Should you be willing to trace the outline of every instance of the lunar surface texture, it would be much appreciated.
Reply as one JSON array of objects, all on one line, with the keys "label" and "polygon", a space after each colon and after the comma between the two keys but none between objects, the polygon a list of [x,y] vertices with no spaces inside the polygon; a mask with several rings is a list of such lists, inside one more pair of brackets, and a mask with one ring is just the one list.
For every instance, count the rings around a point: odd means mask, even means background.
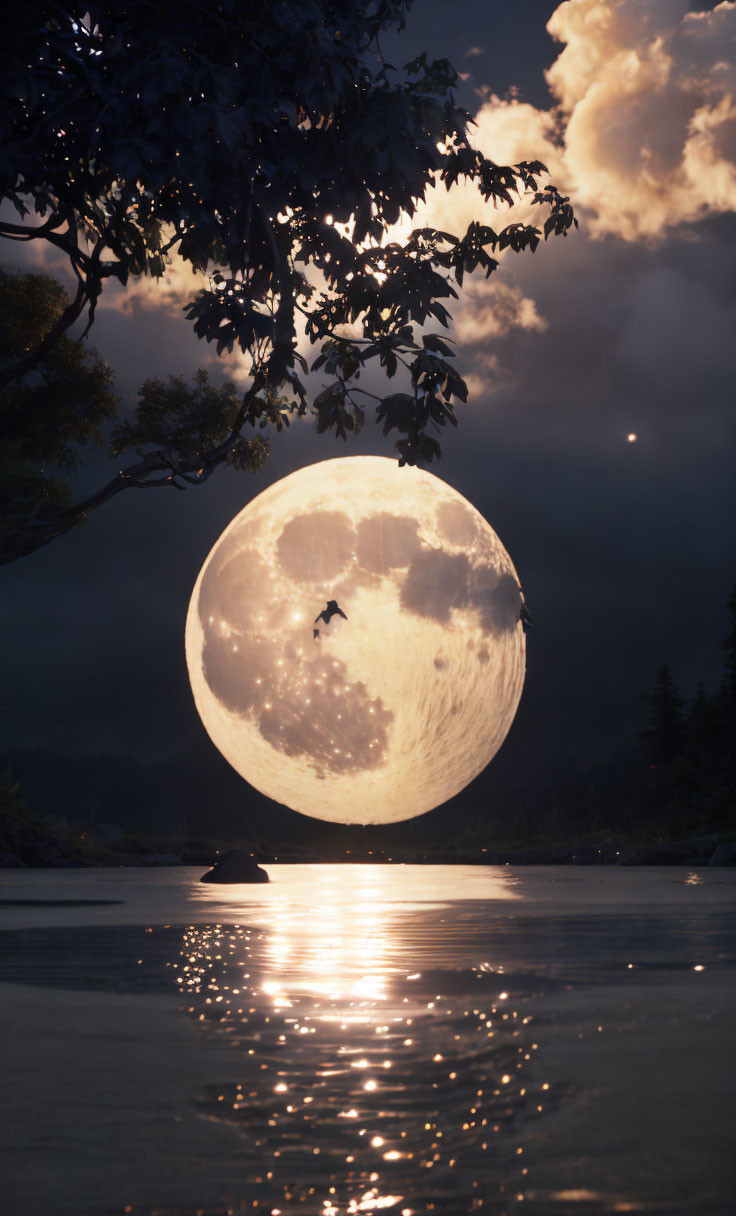
[{"label": "lunar surface texture", "polygon": [[187,663],[197,709],[214,744],[249,783],[273,799],[309,816],[346,823],[389,823],[425,813],[459,792],[487,765],[505,739],[520,700],[525,670],[525,635],[520,620],[521,595],[517,574],[499,538],[474,507],[438,477],[386,458],[354,457],[327,461],[301,469],[267,489],[233,518],[207,557],[192,593],[186,628]]}]

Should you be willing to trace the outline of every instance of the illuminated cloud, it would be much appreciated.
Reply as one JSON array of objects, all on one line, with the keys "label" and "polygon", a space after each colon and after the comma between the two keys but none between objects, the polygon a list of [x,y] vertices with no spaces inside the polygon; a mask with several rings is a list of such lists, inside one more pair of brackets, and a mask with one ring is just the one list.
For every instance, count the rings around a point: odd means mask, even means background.
[{"label": "illuminated cloud", "polygon": [[689,12],[683,0],[569,0],[559,6],[548,23],[548,31],[565,46],[545,75],[558,105],[553,111],[540,111],[531,106],[491,97],[478,113],[478,143],[496,160],[512,160],[532,154],[547,160],[555,181],[572,194],[594,235],[614,234],[627,240],[662,237],[670,227],[736,209],[736,70],[732,59],[736,34],[736,3],[726,2],[707,12]]},{"label": "illuminated cloud", "polygon": [[[474,143],[496,163],[512,163],[526,158],[540,159],[548,166],[553,182],[571,194],[591,236],[615,235],[626,240],[661,238],[672,227],[736,209],[736,2],[729,0],[706,12],[688,12],[685,0],[568,0],[557,8],[546,27],[563,48],[545,76],[557,104],[547,111],[512,98],[503,100],[484,89],[485,101],[475,116]],[[427,222],[460,228],[478,216],[483,205],[476,188],[463,184],[450,192],[432,191],[426,207]],[[531,218],[533,213],[523,204],[497,224]]]},{"label": "illuminated cloud", "polygon": [[[467,378],[471,399],[489,391],[498,383],[500,369],[497,356],[481,348],[482,344],[505,336],[514,329],[544,332],[548,324],[534,299],[525,294],[519,286],[507,283],[507,271],[518,262],[518,255],[496,252],[497,259],[504,264],[501,274],[485,279],[477,275],[466,280],[452,309],[456,339],[463,345],[475,348],[473,370]],[[504,101],[490,95],[475,117],[473,143],[497,163],[513,163],[523,159],[540,159],[548,166],[554,181],[564,181],[562,150],[556,142],[556,116],[519,101]],[[442,187],[430,190],[412,223],[396,226],[401,232],[423,225],[460,233],[479,218],[499,232],[511,223],[540,221],[540,210],[521,198],[511,207],[490,208],[473,182],[461,181],[448,192]]]},{"label": "illuminated cloud", "polygon": [[529,331],[545,332],[549,323],[540,314],[534,300],[524,295],[518,286],[493,279],[487,282],[479,280],[469,281],[464,291],[461,307],[456,310],[455,331],[457,339],[465,345],[472,345],[504,336],[512,329],[518,328]]},{"label": "illuminated cloud", "polygon": [[155,309],[179,316],[186,303],[194,298],[200,290],[208,286],[210,276],[193,270],[191,264],[178,257],[172,257],[163,276],[159,278],[145,277],[131,278],[124,291],[116,293],[115,304],[120,311],[129,312],[138,307]]},{"label": "illuminated cloud", "polygon": [[[574,279],[593,291],[600,316],[606,310],[605,285],[615,268],[590,241],[609,236],[628,242],[663,243],[677,226],[736,210],[736,73],[733,50],[736,39],[736,4],[730,0],[707,12],[688,12],[685,0],[571,0],[558,6],[547,28],[563,47],[546,76],[556,104],[545,110],[512,97],[498,98],[489,89],[479,90],[484,100],[476,115],[472,141],[492,160],[505,164],[536,158],[547,164],[552,181],[573,198],[582,228],[561,250],[554,241],[534,257],[502,254],[499,277],[468,280],[454,308],[455,336],[473,358],[468,380],[471,399],[495,390],[513,371],[513,359],[506,344],[502,359],[489,347],[515,330],[539,335],[548,330],[552,308],[559,314],[560,291],[568,301],[576,283],[563,277],[575,265]],[[479,216],[498,230],[511,222],[540,222],[541,214],[522,199],[511,210],[487,208],[474,184],[461,183],[448,192],[440,188],[429,192],[417,221],[458,233]],[[558,280],[554,294],[547,289],[550,275]],[[590,275],[594,261],[598,268],[595,289]]]},{"label": "illuminated cloud", "polygon": [[565,118],[565,161],[571,186],[580,204],[590,210],[596,233],[612,232],[626,239],[660,236],[670,227],[736,207],[736,110],[733,97],[736,73],[732,62],[736,37],[736,3],[722,3],[710,12],[689,12],[683,0],[573,0],[558,7],[548,25],[549,32],[566,45],[546,76]]}]

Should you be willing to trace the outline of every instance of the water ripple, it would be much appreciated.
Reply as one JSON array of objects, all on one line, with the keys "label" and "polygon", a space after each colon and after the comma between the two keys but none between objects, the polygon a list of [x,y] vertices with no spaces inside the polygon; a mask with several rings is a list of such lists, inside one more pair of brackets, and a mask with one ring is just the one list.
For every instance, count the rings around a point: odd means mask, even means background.
[{"label": "water ripple", "polygon": [[384,1210],[448,1214],[474,1210],[524,1181],[521,1144],[512,1177],[498,1162],[508,1162],[508,1138],[558,1105],[567,1090],[540,1078],[531,1019],[511,1006],[509,988],[543,991],[549,984],[535,976],[503,976],[480,969],[434,969],[424,973],[323,977],[318,981],[298,965],[282,970],[278,980],[266,978],[273,940],[243,926],[189,926],[176,967],[181,990],[189,996],[188,1010],[210,1033],[227,1036],[239,1068],[232,1077],[206,1085],[191,1101],[198,1114],[237,1127],[243,1137],[243,1166],[252,1183],[248,1194],[255,1209],[283,1213],[323,1212],[328,1216]]}]

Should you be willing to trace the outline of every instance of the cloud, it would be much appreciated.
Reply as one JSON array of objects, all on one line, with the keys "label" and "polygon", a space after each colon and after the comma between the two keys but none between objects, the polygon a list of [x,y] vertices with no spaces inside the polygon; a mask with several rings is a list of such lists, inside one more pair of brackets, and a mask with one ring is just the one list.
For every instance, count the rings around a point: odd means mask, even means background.
[{"label": "cloud", "polygon": [[484,48],[474,45],[469,48],[465,53],[465,57],[468,58],[482,56],[485,52]]},{"label": "cloud", "polygon": [[[505,164],[536,158],[547,165],[552,181],[572,197],[582,228],[566,242],[551,241],[533,257],[502,253],[498,275],[467,280],[453,309],[455,334],[471,365],[466,377],[471,398],[489,394],[516,377],[517,354],[508,340],[512,335],[543,335],[575,291],[584,290],[602,317],[608,308],[605,293],[592,283],[598,261],[602,286],[607,273],[618,279],[614,255],[601,261],[601,239],[614,237],[615,243],[664,245],[673,231],[736,209],[736,71],[732,61],[736,36],[736,3],[731,0],[705,12],[689,12],[685,0],[568,0],[557,7],[547,27],[562,48],[546,76],[555,103],[546,110],[512,96],[501,99],[485,89],[472,134],[474,143],[492,160]],[[541,212],[522,198],[509,209],[490,209],[474,185],[463,181],[448,192],[441,187],[430,190],[414,222],[460,233],[479,217],[499,230],[511,222],[541,222]],[[566,269],[575,264],[574,282]],[[574,362],[586,365],[581,351]]]},{"label": "cloud", "polygon": [[[466,378],[471,398],[489,390],[502,371],[497,355],[481,348],[483,344],[505,336],[516,329],[532,332],[545,332],[547,321],[533,298],[496,275],[486,280],[478,275],[466,279],[452,310],[455,334],[460,343],[474,348],[474,371]],[[497,163],[508,164],[524,159],[540,159],[547,165],[554,181],[563,179],[562,149],[556,142],[556,115],[517,100],[505,101],[490,95],[476,115],[472,136],[474,144]],[[430,189],[411,222],[401,221],[395,228],[396,240],[406,236],[412,228],[426,226],[462,234],[472,222],[481,220],[499,231],[513,223],[540,223],[542,213],[526,199],[520,197],[511,207],[503,206],[495,209],[487,203],[474,183],[462,180],[448,191],[441,186]],[[518,256],[508,252],[495,253],[505,274],[509,263],[516,263]]]},{"label": "cloud", "polygon": [[[561,148],[557,141],[557,117],[555,113],[540,110],[529,104],[514,100],[506,101],[487,93],[487,99],[476,114],[471,134],[473,144],[498,164],[510,164],[523,159],[540,159],[547,165],[553,178],[562,178],[564,171]],[[430,189],[411,221],[402,221],[393,228],[397,238],[407,235],[411,229],[425,225],[455,232],[462,232],[481,216],[498,231],[511,222],[527,221],[538,218],[538,209],[531,206],[528,200],[519,199],[512,208],[502,205],[496,210],[484,200],[479,189],[474,183],[462,180],[448,191],[443,185]]]},{"label": "cloud", "polygon": [[[571,194],[591,233],[599,237],[612,234],[629,241],[663,237],[670,228],[736,209],[736,2],[729,0],[706,12],[688,12],[685,0],[567,0],[554,11],[546,29],[563,47],[545,76],[556,104],[546,110],[480,89],[486,99],[475,116],[474,144],[497,163],[513,163],[527,157],[546,162],[554,183]],[[448,193],[433,190],[427,204],[428,222],[461,226],[476,218],[483,204],[475,187],[461,186]],[[508,217],[512,220],[531,218],[532,212],[523,205]]]},{"label": "cloud", "polygon": [[524,295],[518,285],[510,285],[500,280],[492,279],[487,282],[470,279],[464,291],[460,307],[456,309],[455,330],[458,341],[466,345],[472,345],[504,336],[512,329],[519,328],[528,331],[545,332],[548,327],[548,321],[541,316],[534,300]]},{"label": "cloud", "polygon": [[[528,441],[547,442],[553,425],[573,446],[586,441],[594,414],[606,419],[600,432],[610,439],[631,429],[643,433],[645,445],[666,421],[669,429],[696,426],[696,412],[727,398],[733,356],[727,335],[735,315],[727,267],[731,259],[736,198],[736,74],[733,51],[736,34],[736,3],[722,3],[710,11],[690,12],[681,0],[573,0],[558,7],[547,27],[562,45],[547,77],[557,105],[545,110],[520,102],[489,97],[478,113],[477,141],[488,156],[507,162],[534,155],[548,163],[553,180],[573,197],[582,227],[566,241],[552,240],[533,257],[509,257],[488,284],[472,282],[456,310],[456,327],[474,396],[493,389],[494,411],[502,410],[509,395],[525,400],[525,417],[536,422]],[[442,201],[447,225],[454,205],[464,221],[468,213],[467,195],[454,202],[451,195]]]},{"label": "cloud", "polygon": [[736,35],[736,3],[726,2],[707,12],[688,12],[684,0],[569,0],[557,8],[546,28],[565,46],[546,76],[557,102],[563,127],[565,180],[577,202],[589,212],[594,234],[612,233],[628,240],[662,236],[669,228],[736,208],[736,70],[732,64]]},{"label": "cloud", "polygon": [[684,169],[690,179],[706,181],[709,189],[711,209],[719,211],[733,210],[736,197],[736,102],[732,95],[723,97],[720,103],[712,111],[701,110],[693,117],[690,134],[683,156]]},{"label": "cloud", "polygon": [[161,278],[145,277],[131,278],[125,288],[110,294],[105,302],[123,312],[130,312],[138,308],[149,308],[180,316],[185,305],[196,296],[199,291],[208,286],[210,276],[193,270],[190,263],[174,255],[169,262],[165,273]]},{"label": "cloud", "polygon": [[564,174],[563,150],[559,142],[557,114],[553,111],[546,111],[514,98],[503,100],[489,93],[487,99],[476,114],[472,140],[488,157],[502,164],[511,164],[523,159],[543,160],[554,179]]},{"label": "cloud", "polygon": [[465,371],[464,377],[468,391],[468,401],[472,403],[478,399],[483,397],[487,398],[498,386],[500,380],[503,376],[503,370],[497,357],[491,356],[484,356],[480,359],[476,357],[472,370]]},{"label": "cloud", "polygon": [[515,331],[543,334],[549,329],[549,322],[541,312],[538,303],[516,283],[511,284],[495,276],[489,280],[479,279],[467,279],[453,310],[454,335],[463,358],[471,369],[465,376],[470,401],[495,393],[508,379],[508,370],[505,346],[502,351],[489,349],[489,345],[509,336]]}]

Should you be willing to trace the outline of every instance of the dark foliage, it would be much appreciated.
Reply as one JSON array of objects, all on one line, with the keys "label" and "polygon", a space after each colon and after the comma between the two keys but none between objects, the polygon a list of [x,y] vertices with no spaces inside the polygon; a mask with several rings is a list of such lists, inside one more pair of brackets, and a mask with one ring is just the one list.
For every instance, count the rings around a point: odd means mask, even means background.
[{"label": "dark foliage", "polygon": [[[118,402],[112,390],[112,375],[106,364],[88,347],[64,334],[40,356],[32,369],[0,388],[0,431],[3,437],[0,452],[0,554],[5,538],[15,538],[26,523],[55,513],[67,503],[70,489],[61,474],[78,466],[80,445],[101,443],[103,423],[115,415]],[[11,276],[0,270],[0,351],[3,359],[21,359],[28,348],[37,344],[62,314],[70,301],[65,291],[54,279],[44,275]]]},{"label": "dark foliage", "polygon": [[725,652],[724,673],[721,694],[722,701],[726,711],[732,721],[736,721],[736,586],[731,593],[728,603],[728,608],[730,615],[729,631],[723,641],[723,648]]},{"label": "dark foliage", "polygon": [[[119,423],[112,431],[112,454],[133,448],[142,456],[152,443],[167,449],[174,467],[194,466],[206,460],[208,455],[232,430],[240,408],[240,400],[234,385],[228,381],[218,388],[211,384],[206,370],[200,370],[195,375],[191,387],[180,377],[172,376],[167,383],[157,379],[146,380],[139,389],[137,407],[133,419]],[[268,454],[268,444],[261,436],[248,440],[237,434],[230,441],[222,463],[234,468],[255,470],[263,466]],[[275,410],[272,418],[278,430],[281,422]],[[186,473],[182,470],[179,475],[186,480]]]},{"label": "dark foliage", "polygon": [[735,589],[729,600],[730,623],[724,646],[726,656],[721,686],[715,694],[708,696],[702,684],[693,700],[685,704],[679,694],[669,667],[664,666],[658,671],[654,691],[648,698],[652,707],[651,725],[644,738],[649,766],[649,780],[645,786],[644,806],[659,822],[675,826],[682,834],[704,828],[733,828],[736,824],[736,699],[734,695],[734,672],[736,668],[736,593]]},{"label": "dark foliage", "polygon": [[[371,400],[384,433],[395,431],[400,462],[422,463],[439,456],[441,428],[456,424],[455,406],[467,399],[467,385],[453,365],[451,344],[426,326],[448,327],[449,305],[469,272],[494,273],[499,250],[534,250],[543,236],[565,234],[575,222],[569,200],[545,181],[547,171],[539,161],[501,167],[474,150],[468,139],[469,117],[453,100],[456,72],[446,60],[429,63],[423,54],[401,69],[384,61],[378,40],[381,31],[402,26],[411,0],[281,0],[267,5],[241,0],[114,2],[17,5],[6,18],[0,61],[0,195],[17,212],[17,222],[0,221],[0,235],[10,241],[44,241],[67,256],[77,292],[22,349],[3,354],[0,384],[13,384],[35,369],[73,323],[86,315],[88,328],[106,280],[161,274],[170,253],[209,274],[209,283],[186,310],[197,334],[221,351],[238,347],[252,359],[252,381],[226,437],[193,459],[166,460],[172,436],[120,485],[180,485],[202,480],[229,457],[242,428],[314,409],[320,430],[344,437],[362,427]],[[491,214],[523,195],[541,212],[540,226],[515,223],[496,229],[482,215],[463,234],[410,228],[401,240],[388,232],[400,217],[409,220],[434,181],[449,187],[462,178],[476,182]],[[296,345],[297,323],[305,325],[327,383],[310,405],[303,376],[309,370]],[[357,383],[370,362],[403,381],[398,390],[376,399]],[[29,523],[21,550],[27,553],[69,525],[70,515],[42,525]],[[77,518],[99,504],[99,495],[78,506]]]},{"label": "dark foliage", "polygon": [[[162,484],[181,485],[198,477],[213,451],[221,452],[221,463],[239,469],[258,470],[268,456],[268,443],[261,435],[248,440],[233,430],[242,404],[233,384],[227,383],[218,388],[210,384],[205,370],[196,374],[192,387],[179,378],[146,381],[140,388],[134,418],[112,428],[112,455],[134,448],[143,460],[121,472],[81,505],[68,506],[71,495],[67,475],[79,466],[84,446],[103,444],[103,426],[116,416],[119,402],[112,390],[112,372],[84,341],[64,333],[40,357],[32,368],[0,388],[0,562],[9,561],[38,547],[39,536],[49,540],[76,524],[80,511],[87,512],[127,487],[148,488]],[[33,342],[41,339],[69,304],[69,296],[55,279],[40,274],[8,275],[0,269],[0,350],[4,359],[20,358]],[[269,420],[282,427],[278,401],[269,404]]]},{"label": "dark foliage", "polygon": [[657,671],[654,689],[646,698],[650,705],[650,725],[644,733],[644,739],[652,767],[670,763],[680,752],[683,744],[684,726],[683,703],[675,684],[670,666],[665,663]]}]

